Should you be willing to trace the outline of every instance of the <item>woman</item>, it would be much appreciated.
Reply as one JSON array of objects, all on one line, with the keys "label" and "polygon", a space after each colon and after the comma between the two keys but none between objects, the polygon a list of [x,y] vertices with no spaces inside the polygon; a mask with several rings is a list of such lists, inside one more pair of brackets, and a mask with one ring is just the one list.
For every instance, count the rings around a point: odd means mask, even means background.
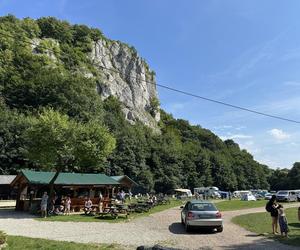
[{"label": "woman", "polygon": [[276,195],[272,195],[271,199],[269,201],[266,206],[267,210],[268,211],[270,212],[272,219],[272,228],[273,234],[278,234],[278,212],[277,208],[278,206],[276,202]]}]

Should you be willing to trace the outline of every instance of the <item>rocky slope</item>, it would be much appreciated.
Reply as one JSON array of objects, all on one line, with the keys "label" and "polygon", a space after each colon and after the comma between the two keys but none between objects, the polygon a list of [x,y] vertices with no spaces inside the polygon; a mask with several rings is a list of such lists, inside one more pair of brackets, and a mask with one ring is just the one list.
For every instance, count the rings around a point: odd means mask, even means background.
[{"label": "rocky slope", "polygon": [[106,40],[102,39],[94,43],[91,55],[93,62],[101,73],[101,79],[98,84],[97,89],[99,93],[104,99],[112,95],[118,98],[123,105],[123,112],[125,113],[126,119],[132,123],[139,121],[148,126],[155,128],[160,118],[158,98],[155,81],[155,76],[154,72],[150,70],[148,66],[142,58],[138,56],[134,48],[132,48],[125,44],[117,41]]}]

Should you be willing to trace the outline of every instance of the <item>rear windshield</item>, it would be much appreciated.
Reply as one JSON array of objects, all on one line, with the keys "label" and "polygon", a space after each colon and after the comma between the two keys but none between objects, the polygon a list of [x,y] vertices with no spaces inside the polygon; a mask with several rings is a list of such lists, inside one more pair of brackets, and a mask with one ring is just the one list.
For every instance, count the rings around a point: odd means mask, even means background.
[{"label": "rear windshield", "polygon": [[217,211],[216,207],[213,204],[209,203],[193,203],[195,204],[191,204],[191,210],[194,211]]},{"label": "rear windshield", "polygon": [[289,193],[285,191],[281,191],[279,192],[278,193],[278,194],[283,195],[287,195]]}]

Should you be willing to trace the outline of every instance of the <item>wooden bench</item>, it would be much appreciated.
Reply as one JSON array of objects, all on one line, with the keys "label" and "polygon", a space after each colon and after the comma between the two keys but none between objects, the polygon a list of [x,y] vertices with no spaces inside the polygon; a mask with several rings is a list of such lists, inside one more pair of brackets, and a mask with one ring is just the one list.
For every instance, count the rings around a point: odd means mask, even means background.
[{"label": "wooden bench", "polygon": [[[71,198],[71,211],[78,212],[79,212],[84,209],[85,205],[85,198]],[[98,198],[91,198],[92,204],[93,202],[93,206],[98,212],[99,210],[99,203],[100,199]]]}]

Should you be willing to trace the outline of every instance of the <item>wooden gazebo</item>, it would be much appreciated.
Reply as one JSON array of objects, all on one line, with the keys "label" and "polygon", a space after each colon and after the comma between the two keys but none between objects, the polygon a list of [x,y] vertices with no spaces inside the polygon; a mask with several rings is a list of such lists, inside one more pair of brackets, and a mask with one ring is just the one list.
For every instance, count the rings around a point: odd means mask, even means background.
[{"label": "wooden gazebo", "polygon": [[[67,195],[71,197],[73,203],[81,199],[83,203],[83,199],[87,196],[93,199],[93,203],[99,202],[100,192],[105,200],[111,197],[114,188],[120,185],[118,181],[104,174],[60,173],[54,183],[54,189],[57,195],[64,196],[62,195]],[[18,190],[16,206],[16,210],[29,210],[32,202],[37,200],[39,201],[44,191],[49,191],[49,184],[56,172],[40,172],[28,170],[22,170],[16,177],[11,184],[14,187]]]}]

